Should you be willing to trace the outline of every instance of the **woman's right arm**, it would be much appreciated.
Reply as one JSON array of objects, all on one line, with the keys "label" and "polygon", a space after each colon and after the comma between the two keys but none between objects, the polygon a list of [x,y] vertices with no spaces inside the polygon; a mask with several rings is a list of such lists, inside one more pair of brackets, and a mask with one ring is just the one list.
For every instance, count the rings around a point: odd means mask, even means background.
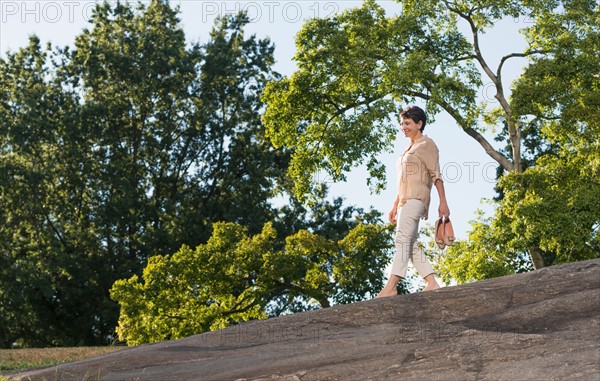
[{"label": "woman's right arm", "polygon": [[397,195],[392,209],[389,213],[389,217],[388,215],[389,220],[391,223],[395,223],[396,222],[397,206],[398,208],[399,199],[399,195]]}]

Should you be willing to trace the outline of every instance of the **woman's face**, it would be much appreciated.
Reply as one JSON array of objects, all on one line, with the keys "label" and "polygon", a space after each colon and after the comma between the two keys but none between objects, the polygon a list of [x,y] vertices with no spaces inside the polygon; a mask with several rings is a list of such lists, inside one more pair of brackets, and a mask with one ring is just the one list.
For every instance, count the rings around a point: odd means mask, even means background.
[{"label": "woman's face", "polygon": [[412,138],[416,137],[420,132],[420,129],[422,125],[422,124],[421,120],[419,123],[415,123],[413,119],[409,118],[401,118],[401,128],[405,135],[405,137]]}]

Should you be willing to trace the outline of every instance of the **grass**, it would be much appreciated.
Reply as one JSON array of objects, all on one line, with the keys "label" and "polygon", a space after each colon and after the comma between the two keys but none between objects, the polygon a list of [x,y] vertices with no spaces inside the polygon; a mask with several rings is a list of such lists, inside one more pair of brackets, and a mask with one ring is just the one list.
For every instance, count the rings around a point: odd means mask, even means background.
[{"label": "grass", "polygon": [[[124,347],[114,346],[107,346],[105,347],[81,347],[59,348],[37,348],[15,349],[0,349],[0,371],[18,371],[33,368],[51,366],[98,356],[119,350],[124,349]],[[0,375],[0,381],[5,380],[4,376]]]}]

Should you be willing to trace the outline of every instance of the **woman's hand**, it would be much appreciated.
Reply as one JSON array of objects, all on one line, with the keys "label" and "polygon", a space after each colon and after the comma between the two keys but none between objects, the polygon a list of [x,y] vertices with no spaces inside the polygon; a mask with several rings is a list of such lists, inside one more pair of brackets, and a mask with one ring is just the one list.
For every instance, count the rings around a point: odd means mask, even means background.
[{"label": "woman's hand", "polygon": [[397,209],[397,208],[395,205],[394,207],[389,213],[388,217],[390,222],[392,223],[396,223]]},{"label": "woman's hand", "polygon": [[389,212],[388,217],[388,218],[391,223],[396,223],[397,213],[398,206],[400,201],[399,196],[398,194],[395,199],[392,210]]},{"label": "woman's hand", "polygon": [[437,179],[434,184],[438,192],[439,197],[440,201],[440,204],[438,209],[439,217],[444,217],[448,218],[450,214],[450,211],[447,202],[445,194],[445,190],[443,181],[441,179]]}]

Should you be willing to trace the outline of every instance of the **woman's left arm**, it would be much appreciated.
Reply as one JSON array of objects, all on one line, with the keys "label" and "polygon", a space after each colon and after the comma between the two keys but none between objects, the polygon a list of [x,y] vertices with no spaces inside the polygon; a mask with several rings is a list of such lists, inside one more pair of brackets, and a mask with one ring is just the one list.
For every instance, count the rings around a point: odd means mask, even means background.
[{"label": "woman's left arm", "polygon": [[441,179],[437,179],[434,184],[438,192],[440,203],[438,210],[439,216],[440,217],[444,216],[445,217],[449,217],[450,213],[446,198],[444,184],[442,180]]}]

